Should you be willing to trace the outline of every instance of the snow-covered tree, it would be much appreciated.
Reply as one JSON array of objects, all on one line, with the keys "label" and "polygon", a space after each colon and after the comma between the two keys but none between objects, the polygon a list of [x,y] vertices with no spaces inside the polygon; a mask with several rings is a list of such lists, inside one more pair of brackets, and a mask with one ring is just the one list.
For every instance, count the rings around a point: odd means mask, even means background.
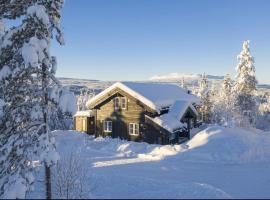
[{"label": "snow-covered tree", "polygon": [[199,82],[199,86],[198,93],[197,95],[201,98],[202,104],[200,108],[200,112],[202,120],[208,123],[210,122],[211,107],[212,107],[211,99],[211,95],[209,87],[209,85],[207,77],[204,72]]},{"label": "snow-covered tree", "polygon": [[212,121],[221,125],[227,126],[231,124],[232,120],[232,107],[233,109],[232,102],[232,81],[229,74],[226,74],[223,81],[220,90],[220,85],[218,91],[217,87],[214,91],[215,95],[212,95],[212,101],[213,105],[212,110]]},{"label": "snow-covered tree", "polygon": [[77,110],[85,110],[89,109],[87,107],[87,103],[90,99],[94,97],[95,95],[94,91],[88,90],[82,89],[84,90],[81,90],[80,94],[77,99]]},{"label": "snow-covered tree", "polygon": [[244,41],[243,48],[241,52],[237,57],[239,62],[236,68],[237,73],[236,78],[236,82],[234,86],[234,113],[235,121],[241,126],[254,125],[257,112],[257,106],[255,97],[257,81],[255,75],[254,58],[251,56],[249,46],[249,41]]},{"label": "snow-covered tree", "polygon": [[59,81],[55,78],[56,66],[56,58],[50,55],[50,45],[54,35],[60,44],[63,44],[63,38],[59,24],[60,16],[63,0],[30,0],[26,1],[14,0],[7,0],[0,2],[0,19],[6,18],[10,20],[21,18],[21,23],[17,26],[5,31],[0,44],[0,82],[0,98],[3,105],[3,116],[0,125],[0,167],[0,196],[4,198],[25,198],[25,194],[30,188],[31,184],[34,180],[32,173],[32,166],[31,161],[35,158],[39,159],[45,166],[47,197],[51,199],[50,166],[57,161],[58,155],[55,150],[54,139],[50,130],[50,115],[59,109],[58,102],[50,98],[50,88],[57,87],[61,87]]},{"label": "snow-covered tree", "polygon": [[187,88],[184,77],[182,77],[180,82],[179,85],[181,87],[186,90],[187,90]]}]

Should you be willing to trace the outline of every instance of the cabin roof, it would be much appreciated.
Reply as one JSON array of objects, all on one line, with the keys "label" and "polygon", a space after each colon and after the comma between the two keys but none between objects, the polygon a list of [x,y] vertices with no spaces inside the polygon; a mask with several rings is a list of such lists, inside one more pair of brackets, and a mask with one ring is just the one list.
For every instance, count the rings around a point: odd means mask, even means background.
[{"label": "cabin roof", "polygon": [[154,83],[148,83],[128,82],[117,82],[97,95],[93,98],[86,104],[91,105],[96,101],[103,97],[109,92],[115,89],[115,88],[119,88],[129,94],[143,103],[155,111],[160,112],[164,108],[168,107],[172,105],[177,101],[181,100],[189,103],[198,103],[200,102],[199,98],[194,95],[186,93],[187,91],[174,84]]},{"label": "cabin roof", "polygon": [[174,131],[184,127],[186,128],[186,124],[182,123],[181,121],[188,109],[189,108],[191,109],[194,114],[194,115],[198,116],[198,114],[196,110],[193,105],[189,102],[188,101],[184,101],[178,100],[180,101],[176,101],[169,109],[168,113],[153,118],[148,116],[145,116],[150,119],[155,123],[168,131],[172,133]]},{"label": "cabin roof", "polygon": [[91,110],[86,110],[82,111],[77,111],[74,116],[75,117],[89,117],[93,116],[93,111]]}]

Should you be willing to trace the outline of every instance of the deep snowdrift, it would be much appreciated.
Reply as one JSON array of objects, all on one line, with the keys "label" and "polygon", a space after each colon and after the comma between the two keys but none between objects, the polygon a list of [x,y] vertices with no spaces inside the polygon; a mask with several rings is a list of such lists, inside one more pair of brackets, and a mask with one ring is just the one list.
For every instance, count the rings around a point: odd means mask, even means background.
[{"label": "deep snowdrift", "polygon": [[202,131],[196,135],[186,144],[188,152],[182,155],[187,159],[193,161],[200,162],[211,162],[234,163],[260,162],[264,162],[270,159],[270,134],[262,131],[257,130],[256,131],[245,130],[238,128],[226,128],[217,126],[213,126],[206,129]]},{"label": "deep snowdrift", "polygon": [[[104,138],[96,138],[74,131],[54,131],[58,144],[57,148],[62,159],[66,159],[71,154],[76,152],[77,157],[81,159],[82,165],[88,170],[84,175],[87,179],[87,186],[89,190],[89,194],[83,197],[106,198],[232,198],[270,198],[270,193],[269,189],[270,181],[269,177],[270,173],[269,167],[270,163],[270,134],[265,132],[250,131],[239,129],[232,129],[213,126],[200,132],[185,144],[177,145],[168,145],[162,146],[143,143],[130,142],[118,139]],[[35,186],[36,190],[30,193],[29,197],[44,198],[44,185],[36,181]],[[43,180],[42,170],[38,175],[38,179]],[[60,197],[55,194],[54,197]]]}]

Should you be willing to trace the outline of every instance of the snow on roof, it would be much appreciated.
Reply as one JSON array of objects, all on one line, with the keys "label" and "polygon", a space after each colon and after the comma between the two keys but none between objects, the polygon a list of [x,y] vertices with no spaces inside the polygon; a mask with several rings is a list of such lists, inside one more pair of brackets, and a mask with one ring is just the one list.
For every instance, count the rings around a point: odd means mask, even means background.
[{"label": "snow on roof", "polygon": [[178,120],[172,115],[169,113],[165,114],[164,114],[158,117],[152,118],[146,115],[147,118],[151,120],[155,123],[159,125],[161,127],[167,130],[172,133],[176,130],[182,128],[182,127],[186,127],[186,125],[182,123]]},{"label": "snow on roof", "polygon": [[149,107],[159,112],[162,108],[171,106],[175,101],[179,100],[183,100],[192,103],[198,103],[200,102],[199,98],[194,95],[186,93],[187,91],[174,84],[149,83],[127,82],[117,82],[97,95],[88,102],[91,104],[109,92],[116,88],[119,88],[128,93],[132,96],[140,101]]},{"label": "snow on roof", "polygon": [[190,102],[186,101],[178,100],[179,101],[175,101],[174,104],[170,107],[169,112],[172,116],[173,116],[178,120],[180,121],[188,108],[191,108],[193,112],[197,115],[198,115],[197,111],[196,110],[192,104]]},{"label": "snow on roof", "polygon": [[83,111],[77,111],[75,115],[73,116],[75,117],[80,116],[89,117],[93,116],[92,110],[85,110]]},{"label": "snow on roof", "polygon": [[169,112],[160,116],[153,118],[152,118],[148,116],[147,117],[160,126],[172,133],[173,131],[181,128],[186,126],[181,121],[184,115],[188,108],[191,108],[194,112],[197,116],[198,115],[197,111],[191,103],[187,101],[177,100],[179,101],[175,101],[173,105],[169,108]]}]

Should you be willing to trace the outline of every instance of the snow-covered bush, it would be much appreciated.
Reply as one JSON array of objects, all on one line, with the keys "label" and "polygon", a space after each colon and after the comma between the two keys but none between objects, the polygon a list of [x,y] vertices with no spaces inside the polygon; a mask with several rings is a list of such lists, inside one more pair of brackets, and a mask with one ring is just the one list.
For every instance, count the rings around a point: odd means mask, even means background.
[{"label": "snow-covered bush", "polygon": [[62,157],[58,162],[56,166],[56,168],[53,172],[53,181],[55,184],[55,189],[54,194],[55,192],[55,197],[53,198],[70,199],[76,199],[89,198],[90,188],[88,181],[88,177],[89,171],[85,167],[79,153],[73,152],[71,154],[65,157]]}]

